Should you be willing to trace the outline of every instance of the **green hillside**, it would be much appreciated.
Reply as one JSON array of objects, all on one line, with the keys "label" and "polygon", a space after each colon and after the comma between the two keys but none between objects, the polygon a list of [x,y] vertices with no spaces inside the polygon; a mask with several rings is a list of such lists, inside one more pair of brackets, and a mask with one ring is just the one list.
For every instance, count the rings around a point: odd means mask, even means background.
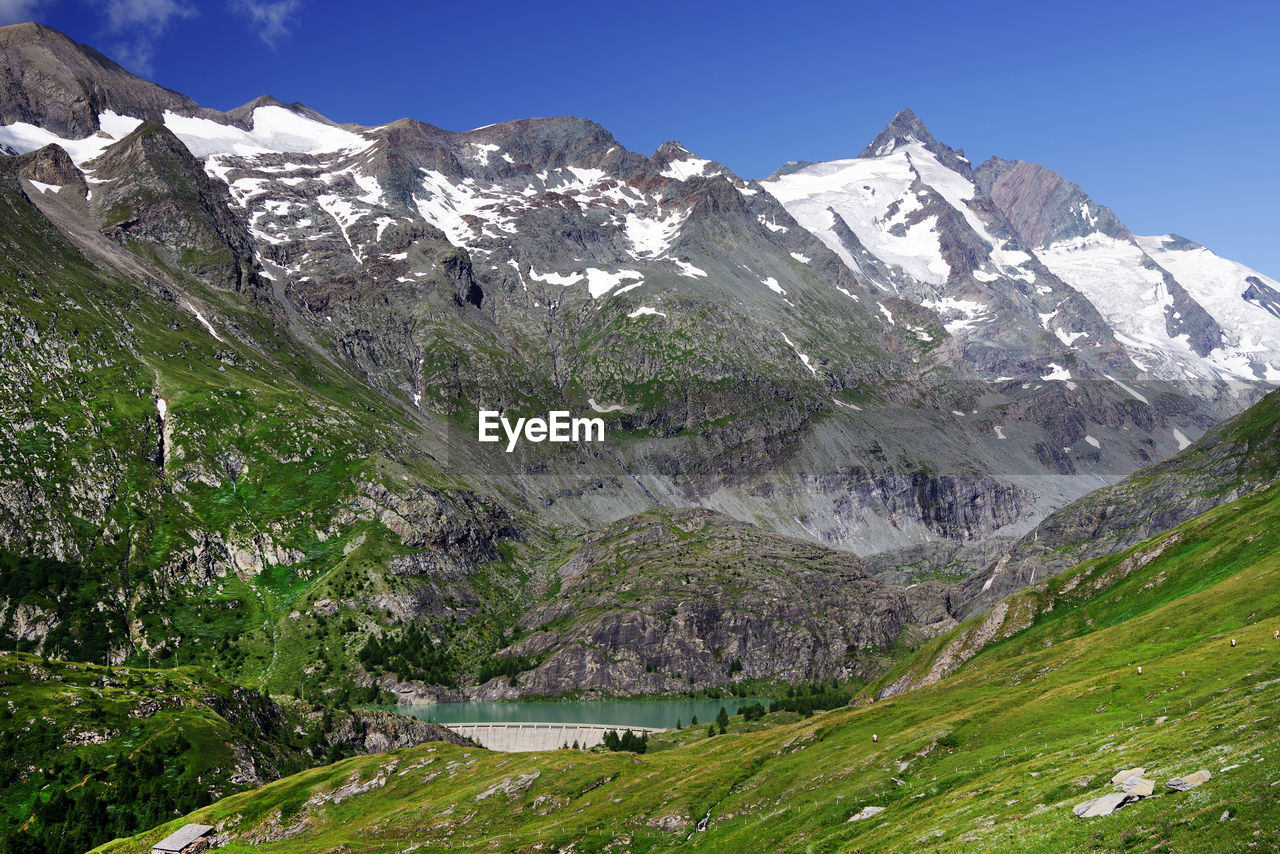
[{"label": "green hillside", "polygon": [[[188,818],[220,826],[229,852],[516,850],[651,851],[690,848],[709,851],[952,851],[1274,850],[1280,846],[1279,744],[1280,648],[1280,486],[1273,485],[1118,554],[1083,564],[1010,600],[1007,612],[1024,614],[1020,631],[988,646],[951,677],[917,691],[749,733],[737,719],[726,737],[683,732],[684,746],[639,755],[556,753],[511,755],[440,744],[357,759],[308,771],[196,811]],[[1157,785],[1155,794],[1108,817],[1075,818],[1071,806],[1109,791],[1112,774],[1139,765]],[[146,834],[102,847],[101,851],[141,852],[179,821]],[[1188,792],[1171,792],[1163,781],[1204,768],[1212,780]],[[938,640],[906,666],[921,666],[977,620]],[[885,809],[870,819],[849,821],[869,805]]]},{"label": "green hillside", "polygon": [[53,661],[25,653],[2,652],[0,660],[0,851],[77,854],[112,837],[145,829],[225,795],[366,750],[368,745],[416,743],[429,738],[453,737],[436,726],[382,712],[321,709],[301,701],[279,701],[224,681],[199,668],[153,670]]}]

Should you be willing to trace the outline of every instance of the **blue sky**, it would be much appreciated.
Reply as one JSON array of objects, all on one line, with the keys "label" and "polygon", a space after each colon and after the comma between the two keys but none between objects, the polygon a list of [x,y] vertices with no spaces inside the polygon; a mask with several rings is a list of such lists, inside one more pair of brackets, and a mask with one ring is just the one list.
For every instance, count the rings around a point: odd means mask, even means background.
[{"label": "blue sky", "polygon": [[336,120],[376,125],[405,115],[455,130],[526,116],[572,114],[599,121],[628,147],[648,154],[669,138],[748,177],[764,177],[784,161],[853,157],[902,106],[913,107],[938,138],[978,162],[992,155],[1031,160],[1055,169],[1114,210],[1136,233],[1179,233],[1280,278],[1280,13],[1272,3],[1022,2],[686,2],[672,4],[391,2],[358,4],[295,0],[0,0],[0,22],[37,19],[103,51],[136,72],[216,108],[228,109],[263,93],[307,104]]}]

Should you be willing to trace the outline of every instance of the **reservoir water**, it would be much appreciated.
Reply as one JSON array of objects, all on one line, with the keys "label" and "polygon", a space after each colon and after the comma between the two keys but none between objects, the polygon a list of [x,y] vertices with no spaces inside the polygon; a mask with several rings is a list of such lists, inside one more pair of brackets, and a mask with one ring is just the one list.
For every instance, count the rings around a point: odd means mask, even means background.
[{"label": "reservoir water", "polygon": [[389,708],[397,713],[445,724],[464,723],[525,723],[529,722],[631,726],[666,729],[674,727],[678,721],[685,726],[690,725],[695,715],[703,727],[714,721],[722,705],[731,717],[742,707],[759,701],[767,708],[770,702],[768,698],[727,698],[722,700],[691,699],[572,701],[488,702],[477,701],[452,703],[398,705]]}]

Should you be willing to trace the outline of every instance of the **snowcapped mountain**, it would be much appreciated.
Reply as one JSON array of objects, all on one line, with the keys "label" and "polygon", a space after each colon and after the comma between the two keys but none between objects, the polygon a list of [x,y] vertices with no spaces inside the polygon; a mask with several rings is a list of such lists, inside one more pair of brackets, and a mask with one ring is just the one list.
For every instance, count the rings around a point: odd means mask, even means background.
[{"label": "snowcapped mountain", "polygon": [[[11,73],[0,89],[0,137],[33,204],[83,252],[183,309],[221,355],[312,382],[314,363],[338,368],[411,426],[394,435],[442,470],[559,522],[592,526],[656,505],[709,507],[792,534],[867,552],[923,540],[1024,530],[1051,507],[1174,451],[1249,398],[1268,381],[1280,298],[1275,283],[1175,241],[1140,246],[1106,210],[1081,197],[1062,202],[1051,181],[1015,165],[974,168],[905,110],[856,159],[785,167],[765,182],[749,181],[671,141],[649,156],[627,151],[599,124],[572,117],[523,119],[455,133],[407,118],[377,127],[339,125],[301,105],[264,97],[222,114],[127,74],[96,53],[42,27],[0,28]],[[606,451],[559,458],[542,448],[495,458],[473,442],[478,407],[532,414],[563,407],[604,415],[617,438]],[[1130,291],[1152,309],[1119,318],[1068,250],[1070,240],[1121,241],[1112,253]],[[1232,303],[1229,283],[1243,273],[1250,296]],[[270,363],[272,354],[297,346],[304,362]],[[33,67],[53,84],[30,85]]]},{"label": "snowcapped mountain", "polygon": [[[1274,281],[1179,238],[1135,238],[1110,210],[1096,204],[1080,188],[1041,166],[995,158],[975,169],[962,155],[936,141],[913,113],[904,110],[857,158],[816,164],[789,164],[762,184],[793,216],[881,291],[909,298],[937,312],[974,366],[988,378],[1009,372],[1007,357],[1043,352],[1078,363],[1082,374],[1122,380],[1135,367],[1139,381],[1164,380],[1205,401],[1247,399],[1280,377],[1280,324],[1270,305]],[[1062,348],[1047,348],[1035,338],[1037,328],[1053,334]]]},{"label": "snowcapped mountain", "polygon": [[[993,159],[979,168],[977,178],[1048,267],[1090,299],[1121,338],[1133,362],[1152,375],[1175,381],[1274,382],[1280,377],[1276,367],[1280,325],[1265,305],[1265,290],[1275,283],[1242,265],[1222,259],[1197,244],[1175,237],[1134,237],[1110,210],[1096,204],[1076,186],[1040,166]],[[1262,301],[1251,299],[1250,288]]]},{"label": "snowcapped mountain", "polygon": [[[398,638],[420,653],[428,628],[479,662],[500,650],[541,660],[553,611],[527,610],[538,601],[569,609],[584,566],[645,574],[658,564],[630,560],[664,540],[662,567],[710,561],[725,571],[695,590],[680,569],[671,596],[706,604],[674,621],[666,599],[627,599],[623,623],[604,610],[583,656],[552,657],[519,690],[562,690],[609,666],[625,676],[616,690],[681,690],[714,649],[750,634],[761,673],[779,673],[816,648],[835,651],[815,677],[907,631],[939,632],[992,587],[1005,548],[1066,502],[1175,453],[1274,381],[1280,285],[1178,237],[1134,238],[1110,212],[1040,166],[994,160],[976,169],[904,111],[856,159],[789,166],[760,183],[670,141],[646,157],[582,117],[531,118],[453,133],[409,118],[365,128],[265,96],[223,113],[130,75],[101,55],[41,26],[0,27],[0,266],[0,380],[7,392],[0,428],[0,553],[58,561],[47,591],[30,588],[24,563],[10,563],[8,611],[24,642],[42,638],[116,662],[145,649],[176,662],[178,648],[285,692],[299,685],[347,691],[355,675],[415,697],[441,661],[415,660],[416,677],[382,670],[347,639]],[[481,408],[519,421],[562,410],[603,419],[607,441],[497,445],[476,440]],[[662,675],[616,644],[672,631],[679,649]],[[907,578],[978,564],[998,567],[959,586]],[[516,685],[494,678],[482,696],[506,696]],[[776,573],[750,565],[763,552],[777,555]],[[214,620],[223,639],[194,647]]]}]

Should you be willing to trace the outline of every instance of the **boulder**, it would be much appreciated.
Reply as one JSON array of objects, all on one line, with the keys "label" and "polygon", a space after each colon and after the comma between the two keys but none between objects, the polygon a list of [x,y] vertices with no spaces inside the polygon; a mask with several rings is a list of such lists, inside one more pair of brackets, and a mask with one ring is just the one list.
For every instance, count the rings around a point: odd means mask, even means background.
[{"label": "boulder", "polygon": [[1125,794],[1135,797],[1148,797],[1152,795],[1154,790],[1154,781],[1140,777],[1131,777],[1123,783],[1122,789]]},{"label": "boulder", "polygon": [[1185,777],[1176,777],[1167,781],[1167,786],[1172,789],[1179,791],[1184,791],[1201,785],[1211,779],[1211,773],[1207,770],[1202,769]]},{"label": "boulder", "polygon": [[1075,815],[1082,818],[1086,818],[1109,815],[1123,806],[1130,801],[1136,799],[1124,793],[1111,793],[1076,805],[1073,809]]},{"label": "boulder", "polygon": [[858,813],[850,817],[849,822],[870,818],[884,811],[886,808],[875,806],[866,806]]},{"label": "boulder", "polygon": [[1128,779],[1136,777],[1141,777],[1145,772],[1145,768],[1140,767],[1120,771],[1111,778],[1111,784],[1118,786],[1122,786]]}]

